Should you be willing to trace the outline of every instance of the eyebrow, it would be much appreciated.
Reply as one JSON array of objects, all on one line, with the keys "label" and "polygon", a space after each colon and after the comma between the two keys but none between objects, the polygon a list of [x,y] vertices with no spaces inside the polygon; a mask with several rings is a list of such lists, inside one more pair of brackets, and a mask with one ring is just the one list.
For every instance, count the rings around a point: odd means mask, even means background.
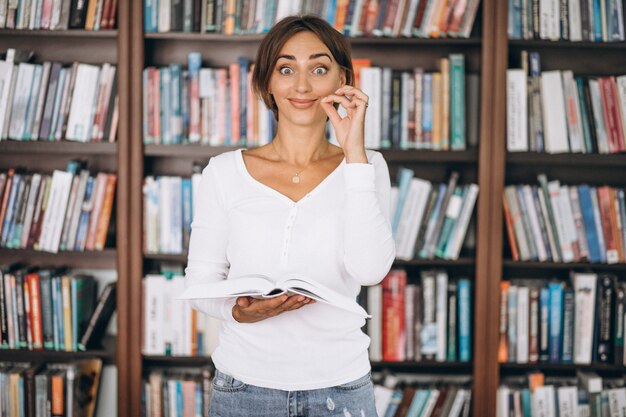
[{"label": "eyebrow", "polygon": [[[323,53],[316,53],[309,56],[309,60],[312,60],[324,56],[327,57],[332,63],[333,61],[330,55],[322,52]],[[281,55],[276,58],[278,59],[282,58],[290,60],[296,60],[295,56],[291,55]]]}]

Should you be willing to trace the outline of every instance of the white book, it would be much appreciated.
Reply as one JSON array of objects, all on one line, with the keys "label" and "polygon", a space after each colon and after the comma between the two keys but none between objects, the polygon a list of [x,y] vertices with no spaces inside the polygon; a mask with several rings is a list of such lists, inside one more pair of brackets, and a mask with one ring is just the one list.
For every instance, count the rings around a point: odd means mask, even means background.
[{"label": "white book", "polygon": [[534,237],[535,245],[537,249],[539,261],[547,261],[547,253],[544,241],[542,235],[537,212],[535,207],[533,194],[532,193],[532,189],[530,185],[523,185],[522,189],[525,202],[527,209],[527,215],[532,229],[532,233]]},{"label": "white book", "polygon": [[166,292],[167,281],[164,275],[148,275],[142,280],[143,308],[143,333],[142,352],[147,355],[165,355],[165,346],[164,335],[162,328],[165,317],[165,307],[163,302],[163,298]]},{"label": "white book", "polygon": [[236,277],[232,277],[215,282],[194,285],[187,288],[178,298],[186,300],[225,298],[248,296],[261,299],[273,298],[284,294],[293,295],[298,294],[335,307],[363,318],[372,318],[369,314],[353,299],[338,292],[306,276],[295,274],[287,274],[276,278],[258,274],[251,274]]},{"label": "white book", "polygon": [[171,214],[170,227],[169,231],[164,231],[169,240],[169,248],[168,253],[172,253],[179,254],[183,253],[183,239],[182,232],[183,228],[182,209],[182,178],[177,176],[169,177],[169,182],[171,206]]},{"label": "white book", "polygon": [[448,321],[447,316],[447,298],[448,276],[446,271],[441,270],[437,271],[436,280],[436,313],[437,335],[437,347],[436,360],[441,362],[446,361],[447,351],[447,325]]},{"label": "white book", "polygon": [[553,209],[557,232],[561,249],[562,261],[565,262],[572,262],[574,259],[573,249],[572,249],[570,236],[566,228],[566,224],[563,218],[565,214],[564,200],[561,196],[561,187],[558,180],[554,180],[549,182],[548,183],[548,190],[550,197],[550,201]]},{"label": "white book", "polygon": [[66,135],[65,139],[85,142],[89,140],[89,135],[93,118],[93,108],[94,98],[97,94],[99,82],[100,69],[97,65],[79,64],[76,75],[75,83],[71,100],[71,107],[67,124]]},{"label": "white book", "polygon": [[171,325],[171,333],[170,331],[172,355],[181,356],[191,356],[191,330],[192,325],[191,320],[191,308],[188,302],[177,298],[184,290],[184,276],[174,276],[168,282],[168,292],[171,310],[170,311],[169,322]]},{"label": "white book", "polygon": [[59,177],[54,175],[57,171],[56,169],[50,179],[50,185],[46,202],[45,210],[43,214],[41,229],[38,240],[35,246],[35,250],[47,251],[49,247],[50,235],[53,227],[52,223],[53,209],[56,205],[56,200],[58,199],[59,185]]},{"label": "white book", "polygon": [[31,140],[37,140],[38,138],[40,127],[44,109],[46,94],[48,88],[48,84],[51,67],[51,62],[44,62],[42,68],[42,77],[39,89],[39,93],[37,101],[37,107],[35,113],[35,117],[30,134]]},{"label": "white book", "polygon": [[626,416],[626,388],[622,387],[607,390],[608,397],[609,401],[610,417],[622,417]]},{"label": "white book", "polygon": [[169,32],[171,29],[171,6],[172,8],[171,0],[158,0],[158,32]]},{"label": "white book", "polygon": [[[622,126],[626,127],[626,75],[616,77],[617,92],[618,98],[618,107],[620,111]],[[623,138],[626,144],[626,137]]]},{"label": "white book", "polygon": [[446,249],[445,258],[448,259],[458,259],[463,242],[465,239],[472,213],[473,213],[478,194],[479,188],[477,184],[468,184],[466,192],[465,190],[461,211],[449,239]]},{"label": "white book", "polygon": [[549,40],[558,41],[560,37],[560,32],[559,19],[560,15],[559,4],[559,0],[540,0],[539,7],[540,19],[540,38],[544,40]]},{"label": "white book", "polygon": [[159,220],[159,196],[158,194],[159,184],[152,175],[145,178],[143,189],[144,199],[144,221],[145,239],[144,246],[147,253],[159,253],[159,242],[158,238]]},{"label": "white book", "polygon": [[572,285],[575,293],[574,324],[574,353],[573,362],[577,364],[590,364],[592,359],[592,354],[594,335],[595,311],[595,305],[597,282],[597,275],[593,273],[572,272],[571,277]]},{"label": "white book", "polygon": [[437,352],[437,330],[435,298],[436,298],[435,275],[433,271],[422,271],[421,275],[422,297],[422,314],[422,325],[420,337],[420,342],[421,354],[428,359],[433,358]]},{"label": "white book", "polygon": [[54,253],[58,252],[60,237],[70,194],[73,176],[70,172],[55,170],[53,174],[53,183],[57,181],[59,185],[56,202],[55,206],[51,207],[48,205],[47,213],[49,209],[53,209],[52,220],[52,227],[46,249]]},{"label": "white book", "polygon": [[365,118],[365,122],[367,129],[365,132],[365,147],[369,149],[379,149],[381,145],[381,124],[382,76],[382,69],[378,67],[371,67],[367,68],[361,68],[361,86],[364,93],[368,95],[369,99]]},{"label": "white book", "polygon": [[37,111],[39,106],[38,101],[40,97],[40,92],[43,75],[43,69],[42,65],[35,65],[34,71],[27,108],[24,127],[21,140],[36,140],[38,135],[31,136]]},{"label": "white book", "polygon": [[576,386],[562,386],[557,388],[558,406],[558,417],[578,417],[577,411],[578,401],[578,390]]},{"label": "white book", "polygon": [[351,22],[350,23],[350,31],[349,36],[354,37],[361,36],[363,33],[359,25],[361,18],[363,7],[364,2],[370,0],[356,0],[354,5],[354,9]]},{"label": "white book", "polygon": [[529,354],[529,288],[524,286],[519,286],[517,292],[517,353],[516,357],[517,363],[527,363]]},{"label": "white book", "polygon": [[378,416],[382,416],[384,415],[391,400],[394,391],[390,388],[380,385],[376,384],[374,387],[374,392],[375,406]]},{"label": "white book", "polygon": [[434,409],[438,399],[440,395],[440,391],[437,389],[431,389],[427,400],[422,410],[421,416],[426,417],[430,417]]},{"label": "white book", "polygon": [[498,389],[497,393],[496,404],[496,417],[509,417],[509,396],[511,391],[509,387],[502,384]]},{"label": "white book", "polygon": [[404,310],[405,318],[404,322],[405,330],[404,328],[405,338],[404,357],[406,361],[411,361],[415,360],[415,304],[416,284],[409,284],[405,286],[404,297],[405,301],[404,306]]},{"label": "white book", "polygon": [[375,285],[367,288],[367,306],[372,317],[367,326],[368,334],[371,340],[369,351],[370,360],[375,362],[382,361],[382,285]]},{"label": "white book", "polygon": [[15,91],[12,104],[12,111],[9,128],[8,137],[12,139],[21,140],[26,129],[26,119],[28,104],[29,103],[35,70],[35,64],[19,63],[17,70],[17,79],[15,87]]},{"label": "white book", "polygon": [[82,207],[84,203],[87,184],[90,175],[88,170],[84,169],[79,172],[79,183],[76,195],[76,199],[74,201],[74,206],[68,208],[71,212],[70,223],[65,244],[65,245],[68,250],[72,250],[75,246],[75,245]]},{"label": "white book", "polygon": [[[424,220],[425,209],[432,191],[432,184],[428,181],[417,178],[412,178],[407,198],[407,202],[409,206],[402,217],[398,233],[398,237],[402,236],[401,244],[397,246],[396,258],[407,261],[413,259],[416,240],[420,227]],[[408,224],[403,224],[402,220],[407,217],[409,220]]]},{"label": "white book", "polygon": [[585,152],[582,125],[582,120],[578,95],[577,86],[574,80],[572,70],[567,70],[562,72],[562,83],[564,91],[566,114],[566,119],[568,124],[570,151],[574,153]]},{"label": "white book", "polygon": [[9,99],[12,88],[12,82],[14,67],[13,59],[15,51],[14,49],[7,49],[6,60],[0,62],[0,141],[4,138],[3,132],[5,131],[5,124],[8,120],[8,116],[11,112],[11,107]]},{"label": "white book", "polygon": [[581,7],[580,0],[569,0],[568,5],[569,27],[569,41],[582,41]]},{"label": "white book", "polygon": [[603,382],[602,378],[597,373],[590,371],[584,371],[578,370],[576,375],[581,388],[586,391],[590,394],[601,393],[603,390]]},{"label": "white book", "polygon": [[559,70],[542,72],[541,77],[543,121],[544,127],[545,149],[547,153],[556,153],[569,152],[568,137],[565,109],[565,101],[562,82],[561,81],[561,73]]},{"label": "white book", "polygon": [[520,151],[527,152],[529,148],[528,141],[528,106],[527,77],[526,72],[522,69],[507,69],[507,151],[512,152]]},{"label": "white book", "polygon": [[464,389],[458,389],[456,393],[455,397],[450,409],[449,413],[447,417],[459,417],[462,411],[465,400],[468,392]]},{"label": "white book", "polygon": [[553,385],[546,385],[545,386],[537,387],[531,397],[531,401],[532,417],[557,417],[555,398],[555,390]]},{"label": "white book", "polygon": [[578,242],[578,236],[572,208],[571,203],[569,190],[569,186],[561,186],[559,195],[561,202],[561,212],[559,218],[556,222],[563,222],[565,229],[566,235],[571,247]]}]

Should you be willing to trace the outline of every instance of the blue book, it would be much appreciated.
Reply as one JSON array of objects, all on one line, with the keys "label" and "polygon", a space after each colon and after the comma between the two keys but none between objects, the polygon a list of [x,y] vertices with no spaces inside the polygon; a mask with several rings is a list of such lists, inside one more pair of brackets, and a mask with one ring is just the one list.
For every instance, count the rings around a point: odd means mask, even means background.
[{"label": "blue book", "polygon": [[590,192],[592,205],[593,209],[594,221],[596,233],[598,237],[598,243],[600,251],[600,263],[607,263],[606,252],[606,246],[599,205],[597,194],[597,187],[590,187]]},{"label": "blue book", "polygon": [[603,42],[602,29],[602,22],[601,9],[600,2],[604,0],[592,0],[593,4],[593,13],[594,33],[595,41],[599,42]]},{"label": "blue book", "polygon": [[426,389],[418,389],[414,395],[410,406],[407,412],[406,417],[420,417],[421,414],[430,394],[430,390]]},{"label": "blue book", "polygon": [[192,205],[193,204],[192,189],[191,179],[187,178],[183,178],[181,183],[182,193],[182,212],[183,234],[183,250],[186,254],[188,247],[191,230],[191,224],[193,216]]},{"label": "blue book", "polygon": [[458,280],[458,323],[459,329],[458,333],[459,347],[459,362],[467,362],[471,360],[472,333],[471,332],[472,321],[471,306],[471,281],[464,278]]},{"label": "blue book", "polygon": [[182,416],[184,411],[184,409],[183,402],[184,404],[183,398],[182,381],[180,380],[176,380],[176,403],[177,415]]},{"label": "blue book", "polygon": [[[8,248],[13,248],[12,243],[18,221],[20,200],[23,198],[23,189],[25,185],[25,178],[19,174],[15,174],[11,191],[11,200],[8,201],[11,208],[10,216],[7,214],[5,221],[5,226],[7,229],[6,240],[3,236],[2,245]],[[15,190],[15,194],[13,194],[13,190]],[[7,224],[7,218],[8,220],[8,227]]]},{"label": "blue book", "polygon": [[414,171],[410,169],[404,167],[400,167],[397,174],[398,190],[398,195],[392,222],[392,233],[395,239],[397,232],[402,214],[407,195],[409,190],[411,181],[414,176]]},{"label": "blue book", "polygon": [[[79,251],[84,250],[85,245],[88,226],[89,225],[90,211],[86,210],[81,210],[78,227],[76,235],[74,250]],[[87,180],[85,191],[84,202],[91,202],[93,195],[94,188],[95,182],[95,178],[90,176]]]},{"label": "blue book", "polygon": [[579,197],[586,236],[589,250],[590,262],[601,262],[600,248],[595,224],[592,200],[589,185],[582,185],[578,186]]},{"label": "blue book", "polygon": [[393,393],[388,406],[384,415],[384,417],[394,417],[399,406],[402,400],[403,395],[403,391],[398,390]]},{"label": "blue book", "polygon": [[424,73],[422,81],[423,86],[422,120],[423,141],[422,148],[432,149],[432,137],[431,137],[433,125],[432,91],[432,73]]},{"label": "blue book", "polygon": [[326,3],[326,9],[324,12],[325,20],[332,26],[334,26],[336,14],[336,10],[337,0],[327,0]]},{"label": "blue book", "polygon": [[522,407],[523,417],[532,417],[531,410],[531,397],[530,390],[527,388],[523,388],[520,395],[521,397],[521,403]]},{"label": "blue book", "polygon": [[16,205],[17,195],[18,190],[21,176],[20,174],[14,173],[12,183],[3,225],[2,226],[2,234],[0,240],[1,245],[5,246],[8,241],[10,233],[11,222]]},{"label": "blue book", "polygon": [[549,308],[549,341],[548,345],[549,353],[549,361],[555,363],[560,362],[561,358],[563,334],[563,289],[562,284],[553,282],[548,285],[550,301]]},{"label": "blue book", "polygon": [[181,97],[182,91],[182,66],[179,64],[170,64],[169,68],[170,68],[171,79],[170,86],[170,101],[171,105],[170,110],[170,136],[172,144],[182,144],[182,133],[183,129],[182,120],[182,101]]},{"label": "blue book", "polygon": [[427,225],[426,234],[422,248],[420,248],[419,257],[423,259],[429,259],[428,247],[428,243],[432,239],[431,235],[435,232],[434,229],[436,221],[442,208],[443,201],[447,190],[447,184],[440,183],[436,201]]}]

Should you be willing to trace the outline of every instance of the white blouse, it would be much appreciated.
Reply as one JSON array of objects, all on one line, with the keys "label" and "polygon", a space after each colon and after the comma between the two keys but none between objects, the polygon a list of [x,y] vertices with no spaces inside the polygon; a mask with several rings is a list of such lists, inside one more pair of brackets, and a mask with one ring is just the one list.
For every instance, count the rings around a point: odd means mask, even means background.
[{"label": "white blouse", "polygon": [[[310,192],[297,202],[255,179],[248,172],[240,149],[213,157],[203,171],[196,203],[189,248],[185,287],[250,274],[263,274],[277,279],[288,272],[305,275],[351,298],[356,298],[362,285],[378,284],[390,269],[395,257],[395,247],[390,224],[390,180],[387,164],[379,152],[367,150],[368,163],[346,163],[345,158],[338,167]],[[232,316],[233,299],[194,300],[191,305],[199,311],[223,320],[213,361],[218,369],[248,384],[282,390],[303,390],[323,388],[345,383],[365,375],[370,369],[368,353],[369,338],[361,329],[366,320],[358,316],[319,302],[255,323],[238,323]]]}]

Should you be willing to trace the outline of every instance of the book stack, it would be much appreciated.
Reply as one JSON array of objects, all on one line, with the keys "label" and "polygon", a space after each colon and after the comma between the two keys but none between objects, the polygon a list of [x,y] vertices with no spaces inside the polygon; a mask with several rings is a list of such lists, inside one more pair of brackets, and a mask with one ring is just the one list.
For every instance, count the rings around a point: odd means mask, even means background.
[{"label": "book stack", "polygon": [[561,185],[558,180],[548,181],[544,174],[539,174],[538,179],[540,186],[522,185],[510,185],[506,187],[503,198],[506,227],[513,260],[529,261],[576,262],[584,261],[613,264],[626,262],[625,254],[626,240],[626,206],[624,189],[605,186],[596,187],[587,185],[573,186]]},{"label": "book stack", "polygon": [[35,173],[31,174],[11,168],[5,173],[0,171],[0,193],[2,197],[0,208],[1,247],[11,249],[31,249],[55,253],[59,251],[102,251],[107,241],[117,179],[117,174],[99,173],[92,177],[82,161],[69,161],[66,171],[54,170],[52,175]]},{"label": "book stack", "polygon": [[626,391],[623,378],[610,379],[601,377],[593,372],[584,372],[578,371],[576,378],[546,377],[542,372],[533,372],[526,377],[515,379],[508,379],[498,388],[496,417],[521,416],[540,417],[538,416],[551,417],[578,416],[621,417],[626,415]]},{"label": "book stack", "polygon": [[0,349],[49,350],[73,352],[99,346],[107,324],[115,307],[115,284],[109,284],[97,300],[97,284],[93,276],[81,274],[73,274],[63,269],[47,269],[29,268],[19,264],[1,266],[0,273],[0,319],[2,327]]},{"label": "book stack", "polygon": [[557,41],[572,41],[615,42],[624,41],[624,17],[623,2],[619,0],[606,2],[593,0],[538,0],[536,1],[512,1],[508,10],[508,31],[509,39],[537,39]]},{"label": "book stack", "polygon": [[289,15],[314,14],[324,18],[340,32],[347,36],[371,36],[437,38],[444,37],[469,38],[480,1],[474,0],[459,2],[449,2],[441,0],[417,1],[419,0],[387,1],[355,0],[322,1],[308,0],[254,0],[243,2],[232,0],[217,1],[213,0],[198,0],[185,2],[168,0],[144,0],[144,31],[149,32],[168,32],[172,31],[195,32],[212,32],[230,35],[243,35],[267,32],[274,23]]},{"label": "book stack", "polygon": [[522,69],[508,69],[507,74],[507,148],[508,152],[529,151],[552,153],[616,153],[626,151],[626,75],[617,76],[589,77],[575,76],[571,70],[563,70],[541,71],[540,58],[539,53],[522,51]]},{"label": "book stack", "polygon": [[406,270],[392,269],[381,284],[367,288],[366,303],[372,318],[367,325],[367,332],[371,339],[370,350],[370,359],[374,361],[397,362],[408,361],[467,362],[471,361],[472,330],[472,283],[467,279],[450,279],[444,270],[422,270],[419,284],[407,283]]},{"label": "book stack", "polygon": [[501,296],[500,333],[498,358],[501,363],[549,363],[582,364],[601,363],[622,366],[626,365],[626,358],[624,354],[624,323],[626,304],[626,285],[611,274],[571,272],[570,282],[557,281],[523,280],[500,281]]},{"label": "book stack", "polygon": [[119,115],[118,104],[116,67],[110,64],[94,65],[75,62],[69,68],[58,62],[45,61],[41,64],[16,61],[16,50],[9,48],[4,61],[0,61],[0,140],[7,139],[30,141],[58,141],[63,139],[80,142],[115,142]]},{"label": "book stack", "polygon": [[157,177],[149,176],[145,178],[143,187],[144,205],[144,253],[149,254],[163,253],[168,254],[187,254],[191,230],[191,222],[193,218],[194,198],[196,194],[202,174],[200,166],[194,166],[194,173],[191,178],[185,178],[174,176],[161,176]]},{"label": "book stack", "polygon": [[36,1],[24,0],[15,0],[8,2],[0,2],[0,29],[61,30],[74,29],[95,30],[114,29],[116,25],[117,7],[118,0],[86,0],[82,1],[64,0],[53,1],[49,0]]},{"label": "book stack", "polygon": [[478,184],[458,185],[459,174],[453,171],[447,183],[434,184],[428,181],[414,177],[414,171],[400,166],[397,177],[397,185],[393,185],[391,190],[392,208],[392,230],[396,245],[396,259],[409,261],[415,257],[422,259],[440,258],[453,260],[458,259],[468,228],[478,194]]},{"label": "book stack", "polygon": [[459,380],[432,382],[441,379],[431,375],[423,380],[409,381],[398,380],[396,376],[389,374],[381,384],[375,384],[374,389],[376,409],[379,416],[390,416],[407,417],[411,416],[428,417],[468,417],[470,413],[472,390],[469,383],[462,381],[466,378],[454,378]]},{"label": "book stack", "polygon": [[212,367],[204,366],[198,372],[170,371],[151,371],[142,382],[142,392],[144,400],[143,416],[149,416],[163,415],[178,416],[191,415],[208,416],[211,396],[213,373]]},{"label": "book stack", "polygon": [[184,292],[184,279],[183,275],[163,274],[152,274],[146,276],[142,282],[142,292],[145,300],[142,321],[144,328],[142,351],[143,355],[172,356],[207,356],[213,353],[217,343],[220,321],[193,310],[187,301],[176,299]]}]

